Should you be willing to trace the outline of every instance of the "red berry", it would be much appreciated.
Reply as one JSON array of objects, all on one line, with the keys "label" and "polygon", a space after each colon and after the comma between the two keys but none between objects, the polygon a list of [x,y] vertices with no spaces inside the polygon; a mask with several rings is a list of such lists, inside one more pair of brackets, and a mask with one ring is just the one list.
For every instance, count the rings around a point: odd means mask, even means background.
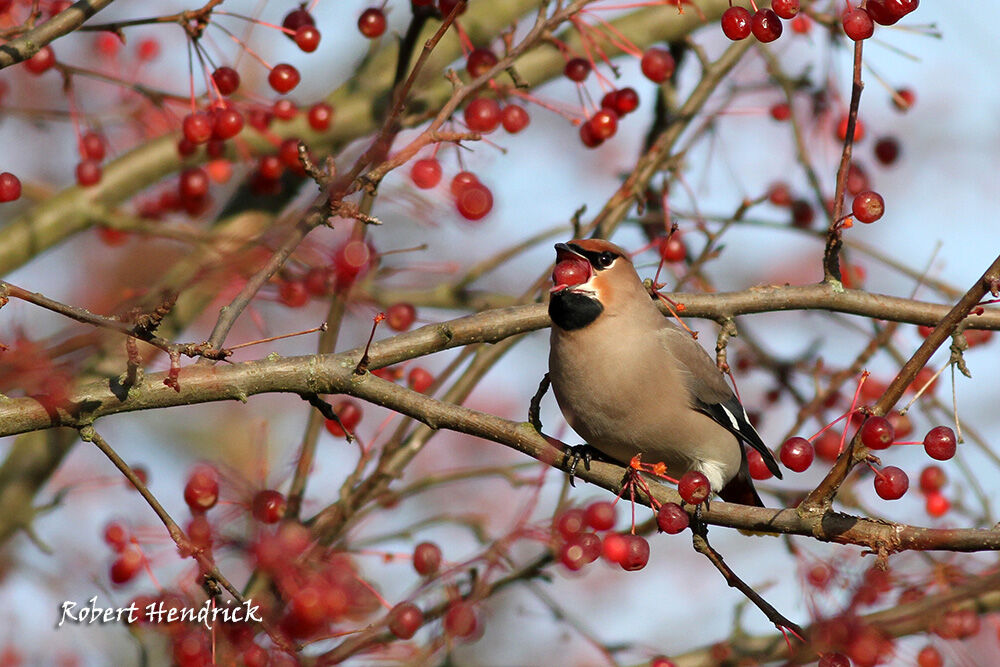
[{"label": "red berry", "polygon": [[657,513],[657,524],[660,530],[669,534],[678,534],[688,527],[690,519],[689,515],[676,503],[668,502],[661,505]]},{"label": "red berry", "polygon": [[798,34],[808,34],[811,28],[811,20],[806,14],[800,14],[794,18],[791,23],[791,27],[794,32]]},{"label": "red berry", "polygon": [[54,53],[50,45],[44,46],[30,58],[24,62],[26,68],[31,74],[39,75],[49,69],[56,63]]},{"label": "red berry", "polygon": [[106,525],[104,533],[104,540],[114,551],[119,553],[123,551],[128,543],[130,538],[130,534],[127,528],[121,522],[113,521]]},{"label": "red berry", "polygon": [[232,94],[239,88],[240,82],[240,74],[234,69],[227,66],[221,66],[212,73],[212,78],[221,95],[227,96]]},{"label": "red berry", "polygon": [[849,658],[842,653],[836,652],[822,654],[818,662],[818,667],[851,667],[851,662]]},{"label": "red berry", "polygon": [[753,16],[751,23],[752,31],[754,35],[760,42],[765,43],[771,42],[779,38],[782,33],[782,25],[781,21],[775,12],[768,8],[760,8]]},{"label": "red berry", "polygon": [[209,179],[205,170],[199,167],[187,169],[181,172],[179,183],[179,193],[182,199],[194,200],[202,198],[207,195],[209,186]]},{"label": "red berry", "polygon": [[301,79],[299,72],[295,67],[289,64],[283,63],[273,67],[268,76],[268,82],[272,89],[281,94],[286,94],[296,87]]},{"label": "red berry", "polygon": [[182,121],[182,129],[185,139],[194,144],[203,144],[212,138],[213,128],[213,122],[211,117],[207,113],[201,112],[194,112],[185,116]]},{"label": "red berry", "polygon": [[947,482],[947,477],[944,471],[940,466],[934,465],[930,465],[922,469],[919,480],[919,484],[921,491],[928,494],[940,491]]},{"label": "red berry", "polygon": [[0,202],[7,202],[16,200],[20,197],[22,189],[21,182],[16,176],[9,172],[2,172],[0,175]]},{"label": "red berry", "polygon": [[502,115],[500,106],[497,100],[493,98],[477,98],[468,103],[464,111],[464,119],[466,124],[471,130],[482,133],[490,133],[500,125]]},{"label": "red berry", "polygon": [[433,158],[425,158],[415,161],[411,168],[411,179],[418,188],[425,189],[431,189],[438,185],[442,177],[442,169],[437,159]]},{"label": "red berry", "polygon": [[863,424],[861,428],[861,440],[865,447],[875,450],[880,450],[889,448],[895,439],[894,429],[887,418],[879,416],[870,416]]},{"label": "red berry", "polygon": [[463,171],[456,174],[453,178],[450,184],[450,191],[453,195],[457,196],[471,185],[478,184],[479,182],[478,178],[471,172],[467,171]]},{"label": "red berry", "polygon": [[626,550],[624,558],[620,562],[621,567],[627,571],[636,571],[644,568],[648,562],[650,550],[647,540],[641,536],[637,535],[624,535]]},{"label": "red berry", "polygon": [[781,18],[786,19],[793,19],[798,13],[800,8],[800,4],[799,0],[772,0],[771,5],[772,10]]},{"label": "red berry", "polygon": [[789,103],[781,102],[773,105],[770,109],[770,114],[773,119],[777,121],[787,121],[791,116],[791,110],[788,104]]},{"label": "red berry", "polygon": [[428,576],[434,574],[439,570],[442,560],[442,554],[441,550],[435,543],[429,542],[421,542],[414,548],[413,559],[413,566],[417,573],[423,576]]},{"label": "red berry", "polygon": [[882,164],[887,166],[895,163],[899,157],[900,151],[900,144],[894,137],[885,137],[878,140],[874,147],[874,154],[877,160]]},{"label": "red berry", "polygon": [[274,155],[267,155],[261,157],[258,163],[257,171],[264,178],[275,180],[281,177],[284,170],[284,166],[280,159]]},{"label": "red berry", "polygon": [[[849,120],[849,116],[846,114],[840,118],[836,130],[836,135],[839,141],[843,141],[846,139]],[[853,138],[853,142],[859,142],[864,138],[865,132],[864,126],[860,119],[856,119]]]},{"label": "red berry", "polygon": [[283,518],[286,507],[286,501],[284,496],[279,491],[268,489],[257,492],[254,496],[251,505],[252,513],[253,517],[260,522],[269,524],[277,522]]},{"label": "red berry", "polygon": [[78,163],[75,170],[76,180],[79,185],[85,187],[91,186],[97,184],[100,180],[102,171],[100,164],[97,160],[86,159]]},{"label": "red berry", "polygon": [[681,239],[681,235],[675,232],[671,236],[664,238],[660,241],[659,248],[661,258],[666,262],[671,263],[682,262],[686,257],[686,248]]},{"label": "red berry", "polygon": [[416,366],[410,370],[407,378],[410,388],[419,393],[424,393],[430,388],[434,381],[433,375],[423,367]]},{"label": "red berry", "polygon": [[104,140],[98,133],[89,130],[80,137],[80,147],[82,156],[99,162],[105,158],[105,145]]},{"label": "red berry", "polygon": [[498,63],[498,57],[489,49],[480,47],[471,51],[466,60],[466,68],[471,78],[477,78],[487,72]]},{"label": "red berry", "polygon": [[756,449],[751,449],[747,452],[748,462],[748,468],[752,479],[757,480],[766,480],[773,476],[763,459],[762,455]]},{"label": "red berry", "polygon": [[560,561],[565,567],[571,571],[577,571],[587,564],[587,555],[582,544],[578,540],[574,539],[563,543],[559,546],[559,552],[558,556]]},{"label": "red berry", "polygon": [[782,207],[791,205],[792,201],[791,192],[789,187],[786,183],[778,182],[771,185],[768,191],[768,199],[773,205]]},{"label": "red berry", "polygon": [[[362,419],[363,413],[361,409],[355,401],[349,399],[345,399],[334,405],[334,412],[338,417],[345,428],[352,433]],[[324,423],[328,432],[337,437],[344,437],[345,433],[336,420],[329,419]]]},{"label": "red berry", "polygon": [[160,44],[155,38],[147,38],[140,41],[137,48],[137,54],[140,61],[149,62],[157,58],[160,52]]},{"label": "red berry", "polygon": [[955,433],[951,428],[944,426],[938,426],[933,428],[928,432],[923,441],[926,453],[932,458],[938,460],[949,460],[956,454],[957,444]]},{"label": "red berry", "polygon": [[[457,7],[458,9],[457,15],[460,15],[464,13],[468,7],[468,3],[459,5],[459,0],[437,0],[439,11],[442,17],[448,17]],[[419,0],[426,5],[432,4],[424,0]],[[414,0],[415,3],[418,0]]]},{"label": "red berry", "polygon": [[610,533],[604,537],[602,544],[602,555],[607,561],[618,564],[621,564],[625,557],[628,549],[624,535],[616,533]]},{"label": "red berry", "polygon": [[309,108],[307,116],[310,127],[319,132],[326,131],[330,126],[332,122],[334,114],[333,106],[325,102],[318,102]]},{"label": "red berry", "polygon": [[909,13],[915,10],[919,4],[919,0],[869,0],[866,6],[868,11],[876,22],[882,25],[892,25]]},{"label": "red berry", "polygon": [[600,146],[604,140],[597,135],[591,122],[588,120],[580,125],[580,138],[582,143],[589,148],[594,148]]},{"label": "red berry", "polygon": [[815,454],[822,460],[829,462],[835,461],[839,455],[841,446],[841,437],[830,429],[822,434],[814,444]]},{"label": "red berry", "polygon": [[391,305],[386,311],[386,323],[393,331],[407,331],[413,324],[416,317],[416,310],[414,306],[409,303],[402,302]]},{"label": "red berry", "polygon": [[793,226],[802,229],[808,229],[812,224],[815,219],[815,211],[812,205],[808,201],[801,199],[797,199],[792,201],[790,206]]},{"label": "red berry", "polygon": [[285,16],[282,23],[282,27],[294,33],[300,27],[304,25],[315,25],[315,20],[302,4],[299,8],[291,11]]},{"label": "red berry", "polygon": [[373,247],[359,240],[351,240],[335,249],[332,260],[333,268],[336,278],[336,284],[339,289],[347,289],[370,270],[375,260],[375,251]]},{"label": "red berry", "polygon": [[917,663],[918,667],[943,667],[944,662],[940,653],[933,645],[927,645],[920,650],[917,656]]},{"label": "red berry", "polygon": [[867,224],[873,223],[882,217],[884,213],[884,201],[881,195],[872,191],[864,191],[857,195],[854,200],[852,206],[852,212],[855,218],[861,222]]},{"label": "red berry", "polygon": [[470,185],[461,191],[456,198],[456,203],[459,213],[465,218],[472,221],[480,220],[484,217],[491,211],[493,204],[493,199],[491,191],[484,185],[480,183],[475,183]]},{"label": "red berry", "polygon": [[591,65],[589,61],[583,58],[576,57],[569,60],[564,67],[564,75],[571,80],[575,82],[583,82],[587,77],[591,70]]},{"label": "red berry", "polygon": [[863,8],[859,7],[844,12],[842,16],[842,25],[845,33],[852,41],[860,41],[871,37],[874,32],[874,23],[870,14]]},{"label": "red berry", "polygon": [[928,515],[936,518],[944,515],[951,509],[950,501],[940,492],[935,491],[927,494],[925,501],[925,508]]},{"label": "red berry", "polygon": [[619,117],[623,116],[636,110],[639,104],[639,98],[637,93],[632,87],[627,87],[614,92],[614,96],[612,100],[612,107]]},{"label": "red berry", "polygon": [[393,635],[400,639],[410,639],[423,624],[423,616],[420,610],[413,604],[404,602],[393,607],[389,614],[389,628]]},{"label": "red berry", "polygon": [[589,505],[584,512],[584,518],[586,525],[595,530],[599,531],[603,531],[612,529],[616,521],[616,510],[615,505],[607,501],[597,501]]},{"label": "red berry", "polygon": [[318,47],[321,40],[321,32],[314,26],[306,25],[298,28],[292,38],[301,51],[308,53],[314,52]]},{"label": "red berry", "polygon": [[874,481],[875,492],[882,498],[888,500],[894,500],[903,496],[906,492],[909,485],[909,481],[905,472],[899,468],[894,466],[886,466],[877,472]]},{"label": "red berry", "polygon": [[833,571],[831,567],[824,563],[819,563],[809,568],[806,574],[806,579],[810,585],[818,589],[825,589],[829,583],[833,575]]},{"label": "red berry", "polygon": [[514,134],[519,132],[525,128],[530,123],[530,117],[527,111],[521,106],[514,104],[509,104],[503,108],[501,115],[501,122],[505,130],[509,133]]},{"label": "red berry", "polygon": [[278,150],[278,157],[285,166],[295,171],[299,172],[303,169],[299,158],[298,147],[300,140],[294,137],[290,137],[282,141]]},{"label": "red berry", "polygon": [[288,121],[295,117],[298,113],[298,109],[293,101],[286,98],[282,98],[275,101],[272,107],[272,112],[274,117],[280,120]]},{"label": "red berry", "polygon": [[238,111],[230,108],[216,110],[213,115],[213,131],[212,138],[219,140],[225,140],[234,137],[242,130],[244,122],[242,114]]},{"label": "red berry", "polygon": [[115,584],[124,584],[134,578],[141,568],[144,560],[141,550],[136,545],[130,545],[124,549],[111,565],[110,570],[110,580]]},{"label": "red berry", "polygon": [[203,512],[213,507],[218,501],[219,488],[218,475],[214,467],[203,464],[195,467],[189,475],[184,490],[184,498],[192,512]]},{"label": "red berry", "polygon": [[737,6],[732,6],[725,11],[721,18],[722,29],[726,37],[734,41],[738,41],[744,39],[750,35],[752,18],[750,13],[747,9]]},{"label": "red berry", "polygon": [[445,615],[443,626],[446,634],[455,637],[467,637],[471,635],[475,632],[477,625],[477,619],[474,611],[472,607],[469,603],[462,601],[457,601],[451,605]]},{"label": "red berry", "polygon": [[303,281],[299,280],[290,280],[282,282],[279,288],[279,297],[282,303],[291,308],[299,308],[305,306],[309,300],[310,294]]},{"label": "red berry", "polygon": [[684,501],[689,504],[698,505],[702,503],[708,498],[712,491],[710,485],[709,481],[703,473],[692,470],[684,474],[679,481],[678,486],[678,491]]},{"label": "red berry", "polygon": [[786,467],[795,472],[802,472],[809,468],[814,459],[814,450],[813,446],[807,439],[800,437],[791,437],[783,443],[780,452],[780,458],[782,462]]},{"label": "red berry", "polygon": [[584,511],[577,508],[573,508],[565,511],[556,518],[554,525],[557,531],[564,539],[568,541],[578,534],[584,531],[587,524]]},{"label": "red berry", "polygon": [[360,32],[367,38],[372,39],[379,37],[385,32],[387,25],[387,21],[384,12],[379,8],[373,7],[365,10],[358,19],[358,27]]},{"label": "red berry", "polygon": [[893,104],[896,109],[902,112],[908,111],[915,104],[915,94],[913,90],[908,88],[904,88],[896,91],[892,99]]},{"label": "red berry", "polygon": [[672,76],[676,65],[675,60],[669,51],[665,49],[656,47],[651,47],[644,52],[640,62],[642,72],[648,79],[655,83],[662,83]]},{"label": "red berry", "polygon": [[846,187],[847,192],[855,196],[869,189],[869,182],[868,175],[860,165],[852,161],[849,163],[847,176]]}]

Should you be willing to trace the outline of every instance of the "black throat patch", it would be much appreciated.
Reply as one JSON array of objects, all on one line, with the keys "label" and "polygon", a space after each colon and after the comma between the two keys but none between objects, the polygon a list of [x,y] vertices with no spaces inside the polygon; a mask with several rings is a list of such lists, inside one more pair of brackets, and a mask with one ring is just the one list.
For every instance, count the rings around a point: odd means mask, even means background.
[{"label": "black throat patch", "polygon": [[564,330],[570,331],[582,328],[593,322],[604,310],[603,305],[596,299],[587,295],[573,292],[567,289],[551,295],[548,309],[549,315],[555,325]]}]

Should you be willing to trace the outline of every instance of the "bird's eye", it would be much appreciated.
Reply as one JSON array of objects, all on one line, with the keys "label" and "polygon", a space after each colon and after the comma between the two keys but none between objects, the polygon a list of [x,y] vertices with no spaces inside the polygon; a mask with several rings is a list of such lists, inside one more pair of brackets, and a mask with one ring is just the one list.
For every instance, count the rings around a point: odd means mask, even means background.
[{"label": "bird's eye", "polygon": [[600,255],[598,259],[599,263],[602,267],[608,267],[615,261],[615,256],[612,252],[608,251],[603,251]]}]

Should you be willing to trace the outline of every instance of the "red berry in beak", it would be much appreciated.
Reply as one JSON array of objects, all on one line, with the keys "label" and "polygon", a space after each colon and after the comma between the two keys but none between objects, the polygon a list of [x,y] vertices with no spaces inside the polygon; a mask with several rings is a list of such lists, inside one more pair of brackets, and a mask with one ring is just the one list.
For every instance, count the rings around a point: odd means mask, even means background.
[{"label": "red berry in beak", "polygon": [[590,278],[591,272],[591,268],[589,262],[584,258],[576,256],[571,256],[560,260],[556,264],[552,274],[552,279],[554,286],[551,291],[555,292],[584,283]]}]

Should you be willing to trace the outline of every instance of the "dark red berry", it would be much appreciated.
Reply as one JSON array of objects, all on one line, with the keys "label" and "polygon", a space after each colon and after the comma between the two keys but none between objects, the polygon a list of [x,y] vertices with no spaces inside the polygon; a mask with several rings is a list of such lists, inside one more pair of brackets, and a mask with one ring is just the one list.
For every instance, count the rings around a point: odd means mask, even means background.
[{"label": "dark red berry", "polygon": [[314,26],[301,26],[295,32],[293,39],[301,51],[308,53],[314,52],[318,47],[321,40],[321,32]]},{"label": "dark red berry", "polygon": [[234,69],[227,66],[221,66],[212,73],[212,78],[221,95],[227,96],[233,93],[239,88],[240,82],[240,74]]},{"label": "dark red berry", "polygon": [[793,19],[798,13],[800,8],[800,4],[799,0],[772,0],[771,4],[771,8],[780,18],[787,19]]},{"label": "dark red berry", "polygon": [[786,467],[795,472],[802,472],[809,468],[814,459],[814,449],[812,444],[807,439],[795,436],[788,439],[783,443],[780,452],[780,457],[781,461]]},{"label": "dark red berry", "polygon": [[120,585],[132,580],[141,568],[144,560],[142,552],[136,545],[128,545],[115,560],[110,567],[110,579],[112,583]]},{"label": "dark red berry", "polygon": [[726,37],[734,41],[738,41],[746,38],[750,35],[752,18],[750,13],[747,9],[737,6],[731,6],[723,14],[721,18],[722,29]]},{"label": "dark red berry", "polygon": [[580,124],[580,138],[583,145],[589,148],[595,148],[601,145],[604,140],[597,135],[591,122],[589,120]]},{"label": "dark red berry", "polygon": [[891,424],[887,418],[880,416],[870,416],[864,423],[861,428],[861,440],[865,447],[875,450],[879,450],[886,449],[891,446],[895,438],[894,430]]},{"label": "dark red berry", "polygon": [[858,7],[842,13],[842,24],[845,34],[854,41],[859,41],[870,38],[874,32],[874,23],[870,14],[864,8]]},{"label": "dark red berry", "polygon": [[927,465],[921,472],[919,479],[920,490],[925,493],[931,493],[940,491],[947,482],[947,477],[945,472],[940,466],[934,465]]},{"label": "dark red berry", "polygon": [[456,205],[459,213],[465,218],[472,221],[480,220],[491,211],[493,204],[492,192],[484,185],[480,183],[474,183],[463,189],[456,197]]},{"label": "dark red berry", "polygon": [[782,33],[782,24],[780,19],[776,13],[768,8],[760,8],[754,15],[751,22],[751,26],[753,34],[760,42],[765,43],[771,42],[779,38]]},{"label": "dark red berry", "polygon": [[373,39],[379,37],[385,32],[387,25],[387,21],[384,12],[379,8],[373,7],[365,10],[359,18],[358,23],[359,30],[366,38]]},{"label": "dark red berry", "polygon": [[98,134],[92,131],[88,131],[81,136],[80,143],[81,155],[86,158],[94,160],[99,162],[103,160],[106,152],[104,139]]},{"label": "dark red berry", "polygon": [[502,113],[500,106],[497,100],[493,98],[476,98],[467,105],[464,111],[464,119],[467,126],[474,131],[484,133],[492,132],[500,125]]},{"label": "dark red berry", "polygon": [[389,628],[393,635],[400,639],[410,639],[423,624],[423,616],[420,610],[415,605],[405,602],[397,605],[389,612]]},{"label": "dark red berry", "polygon": [[487,72],[498,63],[498,57],[489,49],[480,47],[471,51],[466,60],[466,68],[471,78],[477,78]]},{"label": "dark red berry", "polygon": [[787,121],[791,116],[791,109],[787,102],[781,102],[773,105],[770,109],[770,114],[773,119],[777,121]]},{"label": "dark red berry", "polygon": [[900,153],[900,145],[897,139],[893,137],[883,137],[876,142],[873,150],[876,158],[880,163],[887,166],[894,164],[897,160]]},{"label": "dark red berry", "polygon": [[621,567],[627,571],[636,571],[644,568],[648,562],[650,550],[647,540],[641,536],[628,534],[623,536],[625,540],[626,550],[624,558],[620,562]]},{"label": "dark red berry", "polygon": [[54,53],[51,46],[45,45],[30,58],[24,62],[25,68],[31,73],[37,75],[43,73],[52,67],[56,63]]},{"label": "dark red berry", "polygon": [[286,501],[284,496],[280,492],[270,489],[266,489],[258,492],[254,495],[252,502],[252,514],[255,519],[263,523],[271,524],[277,522],[283,518],[286,507]]},{"label": "dark red berry", "polygon": [[842,653],[836,652],[822,654],[818,662],[818,667],[851,667],[851,662],[849,658]]},{"label": "dark red berry", "polygon": [[690,519],[689,515],[678,505],[675,503],[668,502],[661,505],[657,513],[657,524],[660,530],[669,534],[678,534],[688,527]]},{"label": "dark red berry", "polygon": [[869,224],[879,220],[883,215],[885,210],[884,205],[884,201],[881,195],[872,191],[865,191],[858,194],[855,198],[852,205],[852,212],[855,218],[862,223]]},{"label": "dark red berry", "polygon": [[892,99],[894,107],[899,111],[904,112],[909,110],[915,104],[915,94],[913,90],[908,88],[904,88],[895,91],[895,94]]},{"label": "dark red berry", "polygon": [[554,526],[560,535],[567,540],[584,531],[587,525],[584,510],[577,508],[572,508],[565,511],[556,518]]},{"label": "dark red berry", "polygon": [[416,316],[416,309],[412,304],[403,302],[393,304],[386,309],[386,323],[392,330],[401,332],[409,329],[414,323]]},{"label": "dark red berry", "polygon": [[305,8],[304,3],[299,8],[291,11],[285,16],[282,23],[282,27],[294,33],[300,27],[304,25],[315,25],[315,20]]},{"label": "dark red berry", "polygon": [[591,65],[589,61],[583,58],[576,57],[569,60],[564,67],[564,75],[571,80],[575,82],[583,82],[587,77],[591,70]]},{"label": "dark red berry", "polygon": [[272,89],[281,94],[286,94],[296,87],[300,81],[301,77],[297,69],[289,64],[283,63],[275,66],[270,72],[268,76],[268,82]]},{"label": "dark red berry", "polygon": [[501,121],[504,128],[507,132],[512,134],[517,133],[524,129],[530,123],[530,117],[527,111],[521,106],[514,104],[509,104],[503,108],[501,115]]},{"label": "dark red berry", "polygon": [[420,393],[424,393],[429,390],[434,381],[433,375],[423,367],[415,366],[408,372],[407,380],[409,387],[414,391]]},{"label": "dark red berry", "polygon": [[909,485],[909,481],[905,472],[899,468],[894,466],[886,466],[877,472],[874,481],[875,492],[882,498],[888,500],[894,500],[903,496],[906,492]]},{"label": "dark red berry", "polygon": [[288,121],[295,117],[298,113],[298,109],[293,101],[287,98],[282,98],[275,101],[272,107],[272,112],[274,117],[280,120]]},{"label": "dark red berry", "polygon": [[453,195],[457,196],[466,189],[471,186],[480,182],[474,173],[467,171],[463,171],[457,173],[452,179],[450,186],[450,191]]},{"label": "dark red berry", "polygon": [[591,528],[598,531],[603,531],[612,529],[616,521],[616,510],[613,503],[606,501],[597,501],[589,505],[584,512],[584,519],[586,524]]},{"label": "dark red berry", "polygon": [[942,426],[938,426],[931,429],[926,435],[923,441],[924,447],[926,452],[931,458],[942,461],[951,459],[955,455],[957,448],[957,440],[954,432],[950,427]]},{"label": "dark red berry", "polygon": [[812,224],[815,219],[815,211],[812,205],[807,201],[803,199],[796,199],[792,201],[790,206],[793,226],[802,229],[808,229]]},{"label": "dark red berry", "polygon": [[615,92],[613,100],[613,110],[617,113],[619,117],[623,116],[636,110],[639,104],[639,98],[637,93],[632,87],[626,87]]},{"label": "dark red berry", "polygon": [[603,141],[613,136],[617,130],[617,116],[612,110],[603,109],[593,114],[589,122],[595,135]]},{"label": "dark red berry", "polygon": [[216,110],[213,115],[213,138],[219,140],[225,140],[234,137],[242,130],[244,122],[242,114],[238,111],[230,108]]},{"label": "dark red berry", "polygon": [[213,124],[212,119],[207,113],[201,112],[195,112],[186,115],[182,121],[182,129],[185,139],[194,144],[201,144],[206,142],[212,137],[213,129]]},{"label": "dark red berry", "polygon": [[650,80],[655,83],[662,83],[668,79],[673,74],[676,65],[675,60],[669,51],[665,49],[657,47],[651,47],[643,53],[641,60],[641,69],[643,74]]},{"label": "dark red berry", "polygon": [[178,191],[182,200],[193,200],[202,198],[207,195],[209,187],[209,180],[207,172],[203,169],[199,167],[187,169],[181,172],[179,182],[179,187]]},{"label": "dark red berry", "polygon": [[765,463],[762,455],[756,449],[751,449],[747,452],[748,464],[748,468],[752,479],[757,480],[765,480],[774,476]]},{"label": "dark red berry", "polygon": [[679,481],[678,486],[678,491],[684,501],[689,504],[698,505],[702,503],[708,498],[712,491],[709,481],[705,475],[701,472],[692,470],[684,474]]},{"label": "dark red berry", "polygon": [[290,280],[282,282],[279,288],[279,297],[282,303],[291,308],[299,308],[304,306],[309,302],[310,293],[302,280]]},{"label": "dark red berry", "polygon": [[430,542],[421,542],[414,548],[413,559],[413,566],[417,573],[423,576],[429,576],[436,573],[439,569],[442,561],[442,553],[440,547],[434,543]]},{"label": "dark red berry", "polygon": [[9,172],[2,172],[0,175],[0,202],[7,202],[16,200],[20,197],[22,189],[21,183],[17,176]]},{"label": "dark red berry", "polygon": [[341,425],[352,433],[362,419],[363,413],[358,404],[354,401],[349,399],[345,399],[334,405],[334,412],[340,420],[340,425],[336,420],[330,419],[326,420],[325,425],[328,432],[337,437],[344,437],[345,433]]}]

